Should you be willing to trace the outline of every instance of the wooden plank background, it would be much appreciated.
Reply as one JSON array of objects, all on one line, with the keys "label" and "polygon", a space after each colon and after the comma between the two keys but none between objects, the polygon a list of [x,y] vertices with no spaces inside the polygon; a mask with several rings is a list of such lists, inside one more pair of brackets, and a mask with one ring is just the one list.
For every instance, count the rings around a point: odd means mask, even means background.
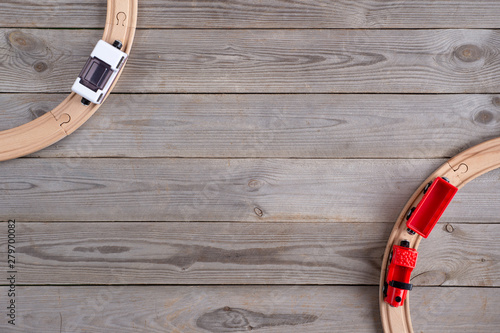
[{"label": "wooden plank background", "polygon": [[[146,93],[359,93],[494,93],[500,88],[497,75],[500,65],[496,48],[500,42],[500,32],[496,30],[470,29],[438,30],[393,30],[267,29],[152,29],[138,30],[127,68],[114,92],[129,93],[137,92]],[[73,82],[71,74],[78,72],[92,50],[93,42],[99,38],[101,31],[73,30],[1,29],[0,49],[4,49],[4,74],[0,88],[6,92],[64,92]]]},{"label": "wooden plank background", "polygon": [[[284,1],[176,1],[140,0],[137,38],[127,67],[113,94],[91,120],[70,137],[28,157],[0,163],[0,250],[7,252],[7,220],[16,219],[18,284],[16,327],[12,327],[1,313],[0,332],[241,332],[381,332],[377,300],[377,285],[384,246],[393,224],[409,196],[428,174],[456,153],[500,134],[500,3],[495,0],[336,1],[330,0]],[[500,171],[494,171],[474,181],[459,192],[431,236],[422,243],[419,263],[413,274],[412,315],[416,332],[499,332],[500,249],[495,239],[500,235]],[[13,1],[0,2],[0,131],[17,126],[48,112],[63,99],[101,32],[105,18],[105,0]],[[3,262],[0,307],[7,306],[7,262]]]}]

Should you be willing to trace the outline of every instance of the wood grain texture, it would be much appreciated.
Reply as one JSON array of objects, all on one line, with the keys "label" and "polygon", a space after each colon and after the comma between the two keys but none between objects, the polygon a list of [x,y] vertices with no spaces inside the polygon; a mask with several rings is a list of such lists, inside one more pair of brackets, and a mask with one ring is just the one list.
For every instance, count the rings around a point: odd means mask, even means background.
[{"label": "wood grain texture", "polygon": [[[120,223],[114,222],[82,223],[16,223],[17,270],[22,272],[22,284],[101,284],[105,281],[121,284],[274,284],[306,284],[377,285],[380,266],[386,239],[391,227],[391,223],[316,223],[313,228],[309,223],[263,223],[256,225],[252,223]],[[500,238],[500,225],[443,224],[439,225],[419,251],[419,262],[413,273],[412,283],[418,286],[500,286],[500,248],[491,245],[491,239]],[[6,249],[6,239],[0,242],[0,249]],[[0,223],[2,230],[6,229],[5,223]]]},{"label": "wood grain texture", "polygon": [[[198,332],[235,332],[248,331],[276,333],[285,331],[293,333],[312,332],[347,332],[364,333],[381,332],[377,306],[377,287],[355,286],[214,286],[192,287],[168,286],[151,286],[47,287],[19,287],[18,317],[15,329],[7,325],[5,320],[0,322],[0,328],[12,332],[35,332],[44,333],[85,331],[94,332],[173,332],[177,333]],[[416,288],[412,293],[414,325],[418,332],[496,332],[500,326],[497,306],[500,293],[498,288],[431,288]],[[2,287],[2,301],[6,290]]]},{"label": "wood grain texture", "polygon": [[[486,0],[466,1],[462,0],[448,1],[415,0],[411,1],[392,0],[388,1],[366,0],[351,1],[345,0],[314,0],[304,1],[268,0],[264,2],[231,0],[227,1],[210,0],[206,1],[179,0],[175,1],[153,0],[141,0],[140,5],[139,28],[342,28],[362,28],[366,29],[379,28],[498,28],[499,3],[494,0]],[[86,0],[75,2],[64,0],[31,0],[25,1],[16,0],[0,2],[0,27],[28,27],[101,28],[105,12],[105,0]]]},{"label": "wood grain texture", "polygon": [[[114,92],[190,93],[401,93],[497,93],[500,88],[500,80],[497,74],[500,69],[499,47],[500,43],[500,32],[494,30],[271,30],[139,30],[127,68]],[[0,29],[5,38],[0,40],[0,60],[4,69],[0,88],[1,92],[67,92],[99,36],[99,31],[71,30],[30,30]]]},{"label": "wood grain texture", "polygon": [[[22,159],[2,163],[1,171],[4,175],[0,180],[0,210],[4,219],[10,218],[22,221],[237,221],[260,222],[264,221],[347,222],[391,222],[395,220],[404,204],[425,177],[445,161],[443,160],[386,160],[270,159],[84,159],[30,159],[28,164]],[[500,192],[500,178],[498,169],[479,178],[461,190],[440,221],[497,223],[500,207],[491,203],[496,201]]]},{"label": "wood grain texture", "polygon": [[[385,242],[401,208],[420,183],[447,158],[468,147],[498,135],[500,125],[500,40],[500,1],[362,0],[174,1],[140,0],[137,41],[124,75],[105,106],[81,130],[56,145],[27,158],[0,164],[0,220],[17,219],[17,326],[13,328],[0,319],[0,332],[170,332],[175,333],[206,332],[381,332],[377,284]],[[411,308],[415,332],[500,332],[498,311],[500,256],[498,251],[500,170],[485,175],[460,190],[430,237],[421,244],[419,262],[412,276]],[[63,99],[101,34],[106,10],[105,0],[56,1],[10,0],[0,2],[0,131],[42,116]],[[5,279],[0,284],[0,304],[7,304]],[[0,237],[0,252],[5,254],[6,237]]]},{"label": "wood grain texture", "polygon": [[412,275],[412,283],[419,285],[451,286],[455,285],[478,286],[500,286],[500,272],[496,271],[500,269],[500,255],[496,252],[500,250],[500,246],[492,245],[491,239],[496,239],[500,229],[498,224],[471,224],[449,223],[439,223],[429,238],[422,242],[419,248],[419,255],[418,264]]},{"label": "wood grain texture", "polygon": [[[77,132],[53,146],[32,155],[39,157],[210,157],[350,158],[437,158],[450,157],[470,146],[497,136],[500,128],[500,97],[496,95],[328,95],[321,94],[279,95],[215,94],[115,95],[109,97],[101,109]],[[29,122],[55,107],[66,96],[57,94],[0,94],[0,131]]]}]

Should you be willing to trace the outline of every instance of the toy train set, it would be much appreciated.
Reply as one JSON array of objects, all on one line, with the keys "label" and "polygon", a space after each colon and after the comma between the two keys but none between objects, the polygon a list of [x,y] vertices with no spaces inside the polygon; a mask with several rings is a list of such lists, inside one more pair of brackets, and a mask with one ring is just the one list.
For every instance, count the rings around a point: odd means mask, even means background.
[{"label": "toy train set", "polygon": [[0,161],[8,160],[31,154],[52,144],[64,138],[72,133],[87,121],[97,110],[109,94],[116,83],[125,65],[132,46],[135,34],[138,10],[138,0],[108,0],[106,22],[102,38],[97,44],[87,62],[72,86],[72,93],[55,108],[30,122],[11,129],[0,131]]},{"label": "toy train set", "polygon": [[[408,295],[414,286],[410,283],[412,272],[416,266],[418,255],[417,249],[422,238],[427,238],[458,190],[477,177],[496,168],[500,168],[500,137],[468,149],[448,161],[435,171],[418,189],[411,197],[397,220],[386,246],[381,266],[379,300],[381,322],[385,333],[413,333]],[[98,43],[72,87],[72,92],[59,106],[26,124],[9,130],[0,131],[0,161],[16,158],[35,152],[52,144],[72,133],[93,115],[109,94],[124,67],[134,39],[137,17],[137,0],[108,0],[107,18],[102,40]],[[431,307],[421,311],[432,311]]]},{"label": "toy train set", "polygon": [[[414,333],[410,311],[409,293],[410,285],[409,276],[414,267],[414,262],[406,262],[400,259],[408,255],[408,248],[417,251],[422,240],[427,237],[457,191],[478,177],[493,170],[500,168],[500,137],[482,143],[463,151],[447,161],[434,171],[418,188],[409,199],[399,216],[388,239],[381,266],[379,293],[380,319],[385,333]],[[407,250],[398,248],[394,252],[394,245],[401,246]],[[400,297],[402,302],[397,302],[396,298]],[[406,289],[397,287],[407,287]]]},{"label": "toy train set", "polygon": [[[416,207],[412,207],[408,212],[406,216],[407,222],[407,233],[410,235],[419,234],[426,239],[451,201],[458,190],[458,188],[449,183],[449,179],[442,177],[438,177],[433,181],[428,183],[423,190],[423,194],[422,198]],[[398,307],[404,304],[408,291],[412,290],[412,285],[410,282],[411,274],[416,265],[418,254],[417,250],[410,247],[410,242],[407,240],[402,240],[399,245],[393,245],[391,254],[389,256],[387,273],[383,288],[384,301],[393,307]]]}]

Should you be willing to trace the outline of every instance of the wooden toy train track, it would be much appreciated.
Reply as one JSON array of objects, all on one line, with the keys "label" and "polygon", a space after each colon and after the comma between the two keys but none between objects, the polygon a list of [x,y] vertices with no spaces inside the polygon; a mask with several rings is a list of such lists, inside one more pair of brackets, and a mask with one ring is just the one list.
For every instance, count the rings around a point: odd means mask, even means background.
[{"label": "wooden toy train track", "polygon": [[[399,260],[403,273],[398,275],[408,277],[416,262],[416,251],[423,237],[427,236],[433,226],[416,233],[409,229],[405,221],[409,212],[419,209],[429,185],[439,179],[446,179],[452,187],[460,188],[477,177],[500,166],[500,137],[475,146],[455,156],[429,176],[411,197],[396,222],[388,241],[382,262],[379,293],[379,302],[383,327],[385,333],[413,333],[408,299],[400,298],[396,303],[403,306],[392,306],[384,300],[386,296],[386,279],[389,257],[392,252],[402,253],[403,260]],[[118,58],[113,78],[105,88],[93,87],[99,92],[104,91],[92,102],[73,92],[59,105],[51,111],[28,123],[12,129],[0,131],[0,161],[16,158],[38,151],[62,139],[76,130],[94,114],[114,86],[127,58]],[[131,49],[136,27],[138,0],[108,0],[106,23],[102,39],[104,43],[104,50],[111,45],[123,50],[124,54],[128,55]],[[102,67],[110,68],[109,62],[90,59],[83,69],[89,73],[89,78],[103,77]],[[412,289],[409,283],[395,281],[393,288],[406,291]],[[433,216],[435,223],[446,205],[430,205],[434,212],[441,210]],[[86,83],[86,87],[92,87],[95,82],[91,80]],[[418,230],[419,221],[415,222]]]},{"label": "wooden toy train track", "polygon": [[[100,98],[99,104],[83,104],[82,97],[75,93],[71,93],[64,101],[51,111],[38,118],[18,127],[6,130],[0,132],[0,161],[16,158],[41,150],[71,134],[90,118],[97,110],[104,99],[114,86],[125,63],[122,58],[122,63],[118,63],[120,68],[114,72],[114,81],[108,80],[109,85]],[[114,43],[127,54],[130,52],[134,38],[137,16],[138,0],[107,0],[107,18],[102,40],[110,45]],[[89,73],[95,77],[100,70],[98,64],[93,63],[97,70]],[[102,62],[105,66],[109,65]]]},{"label": "wooden toy train track", "polygon": [[[423,236],[409,229],[406,221],[413,211],[413,207],[419,208],[420,201],[422,202],[429,184],[437,179],[444,179],[449,182],[451,187],[461,188],[474,179],[487,172],[500,167],[500,138],[496,138],[473,147],[457,155],[444,164],[428,177],[412,196],[407,203],[399,217],[392,231],[387,244],[382,262],[379,293],[379,303],[383,328],[385,333],[413,333],[408,299],[404,302],[402,306],[392,306],[384,300],[385,296],[383,292],[387,293],[386,274],[391,253],[396,244],[396,251],[401,249],[400,244],[404,245],[410,250],[417,249]],[[411,269],[415,265],[414,261],[405,266]],[[427,234],[423,234],[425,238]]]}]

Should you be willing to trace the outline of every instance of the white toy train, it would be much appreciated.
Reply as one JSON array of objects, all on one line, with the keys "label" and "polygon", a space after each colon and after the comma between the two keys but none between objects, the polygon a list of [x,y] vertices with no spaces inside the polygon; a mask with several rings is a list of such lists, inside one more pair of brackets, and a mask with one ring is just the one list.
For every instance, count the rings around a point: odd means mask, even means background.
[{"label": "white toy train", "polygon": [[72,91],[82,96],[82,104],[89,105],[90,103],[101,104],[126,60],[128,55],[120,50],[122,46],[121,42],[117,40],[112,45],[102,40],[100,40],[95,47],[81,72],[72,87]]}]

